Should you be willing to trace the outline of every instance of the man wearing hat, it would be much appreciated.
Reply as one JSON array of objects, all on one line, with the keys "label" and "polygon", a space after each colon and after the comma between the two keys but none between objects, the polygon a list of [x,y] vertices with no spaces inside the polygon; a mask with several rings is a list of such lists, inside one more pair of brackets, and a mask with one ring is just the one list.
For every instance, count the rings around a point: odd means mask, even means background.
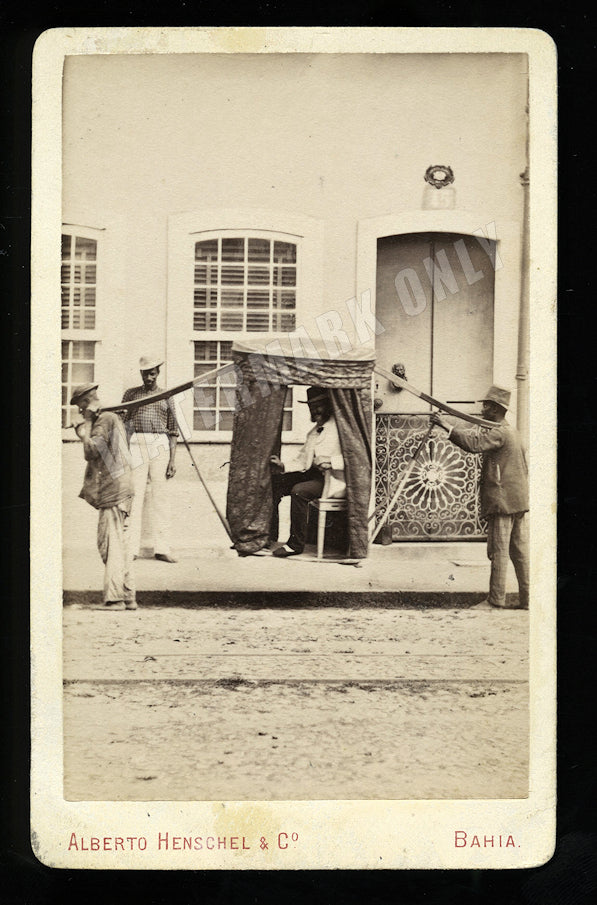
[{"label": "man wearing hat", "polygon": [[277,541],[278,527],[278,505],[283,496],[291,495],[291,524],[290,537],[286,543],[273,551],[273,556],[282,558],[302,553],[306,541],[308,509],[309,501],[321,497],[326,474],[329,480],[325,495],[329,498],[343,498],[347,492],[344,477],[344,462],[336,424],[332,411],[330,399],[326,388],[310,387],[307,391],[307,401],[314,426],[308,433],[304,444],[295,459],[286,467],[277,456],[271,456],[273,501],[273,514],[270,541]]},{"label": "man wearing hat", "polygon": [[484,454],[480,481],[481,513],[488,521],[487,550],[491,565],[489,598],[483,604],[498,608],[506,608],[506,577],[509,558],[513,562],[519,586],[519,608],[529,609],[529,549],[527,515],[529,502],[527,461],[519,433],[504,419],[510,404],[510,391],[493,384],[482,401],[482,417],[495,423],[495,428],[482,428],[464,429],[450,425],[445,418],[435,413],[431,417],[431,422],[445,429],[450,440],[465,451]]},{"label": "man wearing hat", "polygon": [[133,487],[126,432],[119,417],[111,412],[101,412],[97,391],[98,385],[89,383],[75,387],[70,401],[71,405],[76,405],[85,419],[73,428],[83,443],[84,455],[87,463],[81,497],[99,511],[97,539],[98,549],[105,565],[104,582],[104,610],[137,609],[132,562],[128,541],[127,523],[132,501]]},{"label": "man wearing hat", "polygon": [[[131,547],[135,557],[139,556],[143,508],[148,480],[151,484],[151,521],[155,559],[170,563],[178,561],[171,555],[169,539],[170,508],[167,481],[176,474],[175,461],[178,429],[173,400],[169,398],[145,405],[126,412],[123,418],[129,438],[133,468],[134,498],[131,514]],[[132,401],[161,391],[157,380],[163,359],[152,352],[140,357],[139,366],[143,385],[127,389],[123,395],[122,402]]]}]

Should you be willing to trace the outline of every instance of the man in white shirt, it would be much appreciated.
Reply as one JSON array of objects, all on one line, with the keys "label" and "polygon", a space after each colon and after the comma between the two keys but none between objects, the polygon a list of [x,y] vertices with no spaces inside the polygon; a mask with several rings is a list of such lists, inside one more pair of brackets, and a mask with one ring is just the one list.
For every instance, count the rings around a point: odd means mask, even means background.
[{"label": "man in white shirt", "polygon": [[346,486],[344,478],[344,463],[336,423],[333,415],[329,396],[325,388],[310,387],[307,392],[307,401],[314,426],[307,435],[305,443],[294,460],[286,467],[276,455],[269,458],[272,468],[273,514],[270,540],[277,541],[278,517],[278,505],[283,496],[291,495],[291,524],[290,537],[286,543],[273,551],[273,556],[281,558],[299,554],[303,551],[306,540],[309,501],[321,497],[325,485],[327,498],[343,498],[346,494]]}]

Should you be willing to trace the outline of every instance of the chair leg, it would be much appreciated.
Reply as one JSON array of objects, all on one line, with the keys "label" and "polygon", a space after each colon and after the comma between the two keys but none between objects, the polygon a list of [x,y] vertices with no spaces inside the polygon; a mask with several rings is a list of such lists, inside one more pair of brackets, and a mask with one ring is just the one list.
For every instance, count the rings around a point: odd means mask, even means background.
[{"label": "chair leg", "polygon": [[318,513],[317,542],[317,560],[321,560],[323,556],[326,522],[326,512],[320,509]]}]

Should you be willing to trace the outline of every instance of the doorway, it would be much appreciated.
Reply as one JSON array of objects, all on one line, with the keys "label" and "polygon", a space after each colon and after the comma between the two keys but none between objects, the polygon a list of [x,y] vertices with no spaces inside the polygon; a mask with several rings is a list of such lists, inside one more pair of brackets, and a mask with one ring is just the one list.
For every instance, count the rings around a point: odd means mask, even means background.
[{"label": "doorway", "polygon": [[[471,414],[480,414],[479,398],[492,382],[494,335],[494,285],[495,243],[485,240],[481,243],[473,235],[430,232],[382,237],[377,240],[376,315],[384,329],[376,338],[376,359],[387,370],[398,364],[404,365],[407,380],[422,391]],[[477,540],[485,537],[485,528],[479,513],[478,485],[480,457],[462,452],[438,430],[432,435],[390,517],[393,540]],[[408,392],[396,390],[390,383],[379,379],[376,386],[376,505],[381,506],[390,499],[413,452],[427,428],[430,407]]]}]

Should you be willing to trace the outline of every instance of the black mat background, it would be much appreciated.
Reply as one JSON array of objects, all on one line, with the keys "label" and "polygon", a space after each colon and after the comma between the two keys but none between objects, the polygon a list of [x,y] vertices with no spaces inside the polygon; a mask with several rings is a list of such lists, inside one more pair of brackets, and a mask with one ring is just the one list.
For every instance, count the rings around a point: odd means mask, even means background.
[{"label": "black mat background", "polygon": [[[596,575],[594,467],[596,424],[593,314],[596,304],[594,227],[597,175],[591,125],[594,120],[595,16],[588,4],[582,9],[536,2],[488,4],[475,1],[460,9],[447,2],[346,2],[293,9],[289,3],[264,2],[248,5],[172,0],[167,4],[97,2],[88,6],[48,3],[41,7],[5,0],[0,9],[0,246],[1,323],[4,415],[2,513],[1,658],[3,690],[1,901],[7,905],[96,901],[156,904],[319,903],[354,902],[438,905],[498,902],[509,905],[583,905],[597,901],[597,841],[595,761],[595,587]],[[56,871],[40,865],[30,852],[28,819],[29,693],[28,631],[29,335],[30,96],[31,54],[35,40],[46,28],[68,26],[261,25],[445,26],[535,27],[549,32],[558,45],[560,90],[559,337],[559,722],[557,847],[553,859],[544,867],[518,871],[438,871],[160,872]]]}]

